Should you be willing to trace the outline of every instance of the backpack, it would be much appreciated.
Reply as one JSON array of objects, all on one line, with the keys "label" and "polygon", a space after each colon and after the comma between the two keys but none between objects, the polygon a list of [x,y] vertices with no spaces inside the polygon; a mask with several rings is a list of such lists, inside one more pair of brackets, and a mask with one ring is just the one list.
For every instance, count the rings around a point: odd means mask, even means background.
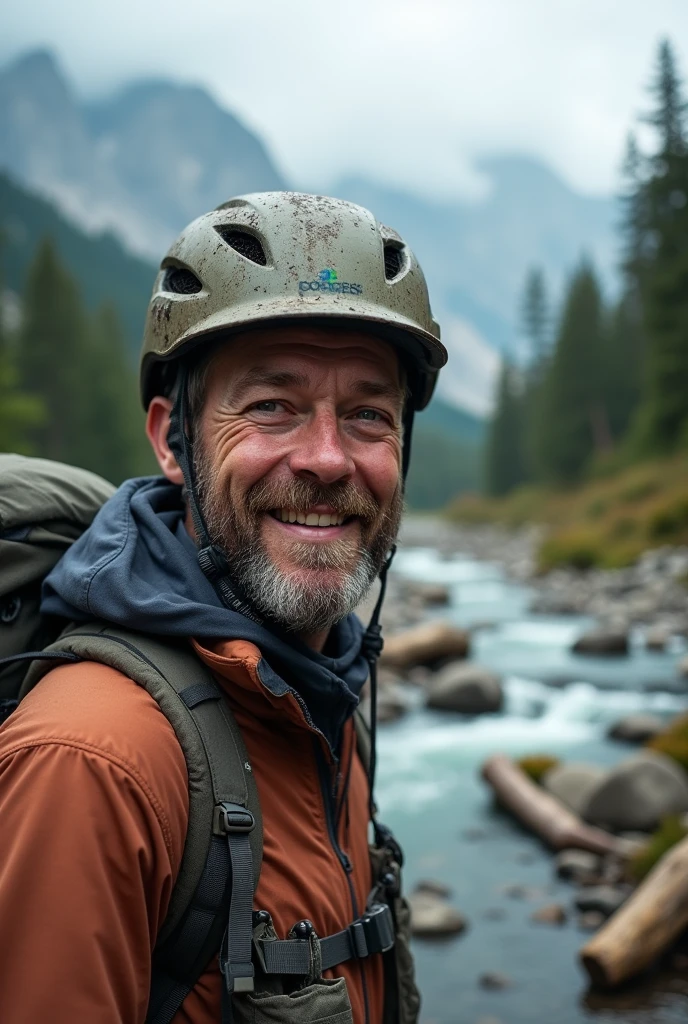
[{"label": "backpack", "polygon": [[[375,820],[376,843],[370,847],[374,887],[364,913],[338,934],[318,938],[307,920],[294,928],[287,939],[277,939],[268,911],[253,912],[252,905],[262,858],[262,820],[255,781],[242,737],[229,706],[213,676],[184,640],[155,637],[101,622],[68,625],[40,614],[40,594],[43,578],[90,523],[115,488],[90,472],[44,460],[0,453],[0,723],[39,680],[59,662],[90,660],[113,666],[147,690],[172,725],[185,757],[189,783],[189,819],[181,866],[152,956],[152,981],[146,1024],[168,1024],[216,953],[224,979],[222,1022],[284,1021],[293,1024],[321,1021],[351,1024],[351,1012],[344,978],[323,982],[321,972],[349,959],[383,953],[385,979],[384,1024],[416,1024],[420,1004],[409,947],[409,909],[401,895],[400,872],[403,857],[393,835]],[[355,722],[358,751],[365,766],[370,762],[370,735],[362,716],[356,711]]]}]

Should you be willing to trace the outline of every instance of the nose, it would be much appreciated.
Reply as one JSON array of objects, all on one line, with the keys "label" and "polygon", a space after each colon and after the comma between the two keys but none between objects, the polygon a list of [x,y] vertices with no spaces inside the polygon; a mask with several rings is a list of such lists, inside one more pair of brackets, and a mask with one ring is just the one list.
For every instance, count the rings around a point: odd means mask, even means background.
[{"label": "nose", "polygon": [[311,419],[298,430],[297,442],[288,459],[289,466],[294,475],[304,478],[314,479],[324,484],[330,484],[350,478],[354,474],[355,468],[353,460],[345,447],[340,431],[338,418],[335,410],[317,410]]}]

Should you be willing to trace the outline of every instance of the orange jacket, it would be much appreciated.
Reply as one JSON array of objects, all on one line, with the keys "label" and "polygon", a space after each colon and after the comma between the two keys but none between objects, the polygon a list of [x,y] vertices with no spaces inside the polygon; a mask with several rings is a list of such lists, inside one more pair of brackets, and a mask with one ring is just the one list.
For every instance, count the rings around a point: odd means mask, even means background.
[{"label": "orange jacket", "polygon": [[[101,664],[79,663],[50,670],[0,730],[0,1021],[8,1024],[144,1024],[150,987],[151,953],[181,861],[188,818],[187,774],[182,751],[169,724],[150,695],[125,676]],[[261,652],[247,641],[229,641],[196,650],[224,687],[243,734],[256,780],[264,822],[264,856],[254,908],[270,910],[280,938],[301,918],[310,918],[321,936],[341,930],[355,917],[352,894],[361,913],[371,886],[367,844],[367,779],[355,750],[353,722],[345,726],[339,769],[329,764],[341,804],[342,778],[351,769],[348,794],[338,812],[338,841],[352,865],[348,878],[330,842],[315,752],[319,743],[330,761],[326,745],[308,723],[293,692],[277,697],[263,686],[256,671]],[[348,961],[325,975],[346,977],[355,1024],[365,1023],[381,1024],[384,982],[380,955],[365,961]],[[216,1024],[220,1019],[221,976],[215,958],[174,1018],[174,1024]]]}]

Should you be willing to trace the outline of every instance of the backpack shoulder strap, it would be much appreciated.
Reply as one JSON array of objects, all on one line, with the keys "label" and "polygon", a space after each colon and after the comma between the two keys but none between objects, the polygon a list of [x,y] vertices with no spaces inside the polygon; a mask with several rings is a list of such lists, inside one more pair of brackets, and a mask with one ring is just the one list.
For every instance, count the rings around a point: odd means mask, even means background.
[{"label": "backpack shoulder strap", "polygon": [[[238,990],[250,982],[238,980],[251,976],[252,899],[259,875],[262,856],[262,819],[256,786],[242,736],[223,694],[209,671],[183,641],[155,638],[101,623],[71,626],[45,653],[68,653],[82,660],[97,661],[117,669],[148,691],[172,726],[185,756],[189,785],[189,820],[181,866],[153,955],[153,981],[147,1021],[151,1024],[168,1024],[214,954],[218,952],[229,921],[232,934],[224,971]],[[23,696],[52,666],[44,661],[31,666],[22,689]]]}]

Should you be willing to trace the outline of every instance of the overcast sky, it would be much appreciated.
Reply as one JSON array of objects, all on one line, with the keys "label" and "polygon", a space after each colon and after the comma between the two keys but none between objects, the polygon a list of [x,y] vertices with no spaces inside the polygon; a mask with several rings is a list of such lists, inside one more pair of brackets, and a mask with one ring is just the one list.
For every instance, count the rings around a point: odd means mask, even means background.
[{"label": "overcast sky", "polygon": [[483,185],[474,163],[483,155],[522,152],[542,158],[578,190],[598,195],[615,189],[625,134],[647,102],[645,91],[658,41],[664,34],[674,39],[683,69],[688,73],[688,0],[347,0],[343,2],[300,0],[120,0],[88,4],[83,0],[25,0],[4,4],[0,56],[2,62],[32,47],[47,46],[54,50],[81,95],[101,95],[137,76],[165,76],[203,84],[227,107],[260,132],[292,184],[325,187],[342,174],[359,172],[424,193],[478,193]]}]

